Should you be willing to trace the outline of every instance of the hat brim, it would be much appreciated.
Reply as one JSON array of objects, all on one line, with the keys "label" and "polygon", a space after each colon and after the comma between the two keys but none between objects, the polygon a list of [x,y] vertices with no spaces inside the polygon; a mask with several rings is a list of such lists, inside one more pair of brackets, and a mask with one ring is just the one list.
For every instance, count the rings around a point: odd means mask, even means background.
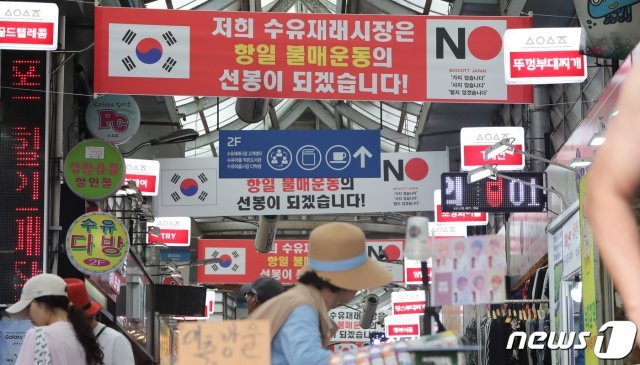
[{"label": "hat brim", "polygon": [[[315,271],[321,278],[340,288],[350,290],[356,290],[372,289],[380,287],[391,282],[392,278],[392,274],[387,269],[371,258],[367,258],[367,261],[362,265],[354,269],[343,271],[330,272],[324,271]],[[299,270],[299,275],[313,270],[307,265]]]},{"label": "hat brim", "polygon": [[6,312],[12,315],[16,315],[26,310],[32,301],[33,300],[20,300],[6,309]]},{"label": "hat brim", "polygon": [[95,301],[91,301],[91,304],[89,308],[84,311],[89,315],[92,316],[98,313],[102,308],[102,307],[99,303]]}]

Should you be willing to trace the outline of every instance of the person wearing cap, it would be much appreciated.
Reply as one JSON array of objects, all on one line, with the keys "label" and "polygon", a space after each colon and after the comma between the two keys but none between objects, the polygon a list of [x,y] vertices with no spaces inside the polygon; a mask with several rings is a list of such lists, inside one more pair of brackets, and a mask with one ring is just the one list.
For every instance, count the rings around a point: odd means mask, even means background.
[{"label": "person wearing cap", "polygon": [[258,308],[262,304],[268,300],[284,292],[284,288],[280,282],[270,277],[260,277],[251,284],[242,287],[241,292],[244,296],[247,303],[248,313],[250,314]]},{"label": "person wearing cap", "polygon": [[20,365],[46,364],[57,365],[103,364],[103,354],[83,311],[71,303],[67,296],[67,285],[63,279],[54,274],[40,274],[29,279],[23,287],[19,301],[6,309],[7,313],[20,317],[28,317],[35,326],[26,332],[21,349],[15,364]]},{"label": "person wearing cap", "polygon": [[301,275],[298,279],[298,285],[263,304],[249,316],[249,320],[269,320],[271,327],[271,365],[323,365],[328,364],[331,352],[326,349],[338,326],[329,317],[328,311],[353,299],[357,290],[372,289],[385,285],[391,281],[391,273],[382,266],[368,257],[365,242],[365,235],[361,229],[351,224],[335,222],[319,226],[312,231],[309,238],[309,264],[300,270]]},{"label": "person wearing cap", "polygon": [[104,365],[133,365],[135,362],[131,344],[127,338],[121,333],[97,321],[95,317],[103,307],[98,302],[90,300],[84,281],[76,278],[67,278],[63,280],[67,283],[67,293],[70,301],[76,306],[83,309],[89,322],[95,336],[104,354]]}]

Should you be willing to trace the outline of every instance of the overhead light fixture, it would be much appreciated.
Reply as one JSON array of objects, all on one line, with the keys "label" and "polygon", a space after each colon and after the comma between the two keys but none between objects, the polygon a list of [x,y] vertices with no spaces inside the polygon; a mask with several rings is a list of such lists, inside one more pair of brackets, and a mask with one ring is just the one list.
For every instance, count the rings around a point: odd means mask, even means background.
[{"label": "overhead light fixture", "polygon": [[613,111],[610,115],[610,119],[615,117],[619,114],[619,110],[617,109]]},{"label": "overhead light fixture", "polygon": [[128,152],[122,152],[123,157],[127,157],[133,154],[143,147],[148,146],[179,143],[195,141],[199,135],[199,133],[192,129],[180,129],[164,136],[142,143],[134,148]]},{"label": "overhead light fixture", "polygon": [[574,158],[574,159],[570,161],[569,166],[573,168],[581,168],[589,166],[591,163],[592,162],[591,159],[585,158]]},{"label": "overhead light fixture", "polygon": [[514,138],[508,138],[510,139],[505,138],[488,148],[483,151],[483,155],[485,160],[492,159],[506,152],[512,154],[513,152],[513,144],[515,140]]},{"label": "overhead light fixture", "polygon": [[603,132],[598,132],[592,136],[588,144],[590,146],[591,146],[595,147],[600,146],[604,143],[605,139]]},{"label": "overhead light fixture", "polygon": [[[483,151],[483,156],[485,156],[485,159],[489,159],[495,157],[500,153],[505,151],[509,153],[513,153],[514,152],[533,159],[543,161],[549,164],[564,168],[573,171],[577,173],[580,172],[577,169],[570,166],[535,155],[526,152],[521,150],[514,147],[513,142],[509,139],[505,138],[488,148]],[[475,170],[471,170],[468,176],[468,182],[471,183],[478,180],[471,180],[471,173]],[[482,167],[477,169],[475,169],[480,171]]]},{"label": "overhead light fixture", "polygon": [[469,172],[467,176],[467,182],[469,183],[473,183],[478,181],[495,175],[495,169],[489,165],[485,165],[474,169],[470,171]]},{"label": "overhead light fixture", "polygon": [[[588,145],[593,147],[600,146],[604,143],[605,139],[605,128],[606,130],[604,123],[602,122],[603,118],[601,116],[599,124],[599,131],[591,137],[590,141],[589,141]],[[611,114],[611,118],[610,119],[617,115],[617,110]]]}]

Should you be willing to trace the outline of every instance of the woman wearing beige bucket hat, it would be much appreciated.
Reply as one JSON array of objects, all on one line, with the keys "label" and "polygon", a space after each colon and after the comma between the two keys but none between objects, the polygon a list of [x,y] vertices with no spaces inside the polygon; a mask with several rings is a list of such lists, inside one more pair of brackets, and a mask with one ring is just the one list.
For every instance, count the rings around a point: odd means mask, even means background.
[{"label": "woman wearing beige bucket hat", "polygon": [[351,301],[357,290],[376,288],[391,282],[391,274],[383,267],[367,256],[364,232],[354,225],[338,222],[321,225],[312,231],[309,238],[309,264],[302,269],[298,285],[284,293],[266,302],[250,315],[249,319],[265,319],[270,321],[271,329],[271,365],[313,365],[328,364],[331,352],[325,349],[338,326],[329,318],[328,310]]},{"label": "woman wearing beige bucket hat", "polygon": [[13,316],[28,317],[35,326],[26,332],[21,349],[15,364],[22,365],[44,364],[49,365],[66,365],[103,364],[103,354],[82,309],[70,302],[67,296],[67,285],[63,279],[53,274],[41,274],[33,277],[27,281],[23,287],[20,300],[5,310]]}]

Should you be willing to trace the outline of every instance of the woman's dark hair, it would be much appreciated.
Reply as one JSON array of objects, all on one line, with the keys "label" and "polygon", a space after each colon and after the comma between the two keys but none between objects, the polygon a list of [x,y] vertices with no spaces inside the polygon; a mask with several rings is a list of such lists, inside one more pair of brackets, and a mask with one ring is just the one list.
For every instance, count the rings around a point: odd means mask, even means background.
[{"label": "woman's dark hair", "polygon": [[69,320],[73,327],[77,339],[81,344],[85,351],[86,357],[86,363],[90,365],[100,365],[104,364],[104,355],[97,341],[92,329],[88,318],[83,310],[77,307],[68,305],[71,304],[66,296],[42,296],[33,300],[43,304],[51,310],[57,308],[65,310],[68,314]]},{"label": "woman's dark hair", "polygon": [[312,286],[319,290],[321,290],[325,288],[335,293],[342,291],[343,289],[336,286],[332,284],[328,281],[321,278],[318,275],[315,271],[308,271],[302,275],[298,280],[299,282],[303,284]]}]

